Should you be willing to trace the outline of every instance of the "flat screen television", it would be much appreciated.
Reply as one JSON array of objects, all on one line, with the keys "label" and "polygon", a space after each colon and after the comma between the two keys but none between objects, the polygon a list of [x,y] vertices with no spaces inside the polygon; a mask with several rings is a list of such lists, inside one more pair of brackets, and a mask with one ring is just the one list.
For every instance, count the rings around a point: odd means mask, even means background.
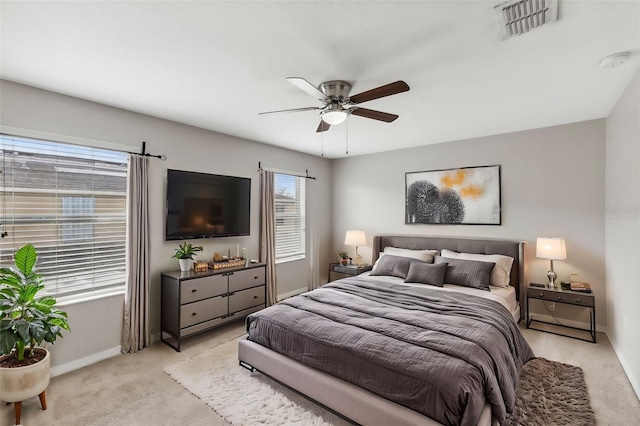
[{"label": "flat screen television", "polygon": [[169,169],[167,173],[167,197],[165,240],[176,240],[250,235],[250,210],[251,178],[246,178],[175,170]]}]

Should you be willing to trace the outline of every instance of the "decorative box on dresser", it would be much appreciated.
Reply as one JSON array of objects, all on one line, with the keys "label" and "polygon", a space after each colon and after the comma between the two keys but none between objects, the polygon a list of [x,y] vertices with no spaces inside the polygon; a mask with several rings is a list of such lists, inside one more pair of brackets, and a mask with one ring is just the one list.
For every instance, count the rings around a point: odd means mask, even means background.
[{"label": "decorative box on dresser", "polygon": [[161,306],[161,341],[179,352],[183,338],[208,330],[265,308],[266,297],[265,264],[248,264],[247,267],[212,269],[202,272],[187,271],[189,272],[173,271],[162,273]]}]

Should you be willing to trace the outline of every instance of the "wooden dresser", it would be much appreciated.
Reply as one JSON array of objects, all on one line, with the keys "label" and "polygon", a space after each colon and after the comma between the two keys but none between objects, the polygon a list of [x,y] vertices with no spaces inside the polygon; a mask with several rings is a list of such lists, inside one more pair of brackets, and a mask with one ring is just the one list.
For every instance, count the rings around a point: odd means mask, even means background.
[{"label": "wooden dresser", "polygon": [[265,264],[257,263],[246,267],[218,269],[201,272],[187,271],[189,272],[172,271],[162,273],[161,306],[161,340],[178,352],[183,338],[208,330],[265,308],[266,297]]}]

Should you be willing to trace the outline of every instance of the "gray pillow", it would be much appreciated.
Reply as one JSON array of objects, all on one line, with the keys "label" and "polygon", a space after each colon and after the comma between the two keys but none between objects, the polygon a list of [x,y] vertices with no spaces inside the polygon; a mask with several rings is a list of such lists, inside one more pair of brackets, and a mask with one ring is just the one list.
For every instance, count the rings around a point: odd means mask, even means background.
[{"label": "gray pillow", "polygon": [[434,264],[448,263],[446,270],[444,282],[448,284],[453,284],[490,291],[489,290],[491,274],[495,264],[494,262],[488,262],[446,258],[439,256],[434,256]]},{"label": "gray pillow", "polygon": [[406,279],[410,265],[414,263],[422,264],[426,263],[424,261],[417,259],[386,254],[378,260],[372,270],[370,275],[375,276],[392,276]]},{"label": "gray pillow", "polygon": [[418,283],[431,285],[441,287],[443,287],[444,280],[447,267],[447,263],[432,264],[426,263],[423,264],[414,263],[410,264],[407,276],[405,280],[406,283]]}]

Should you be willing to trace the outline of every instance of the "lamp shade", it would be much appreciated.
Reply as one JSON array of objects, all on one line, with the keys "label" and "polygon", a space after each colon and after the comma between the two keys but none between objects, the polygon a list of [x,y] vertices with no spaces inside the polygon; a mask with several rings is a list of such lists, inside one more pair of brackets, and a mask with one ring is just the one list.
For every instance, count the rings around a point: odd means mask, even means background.
[{"label": "lamp shade", "polygon": [[543,237],[538,237],[536,245],[536,257],[541,258],[555,260],[563,260],[567,258],[566,251],[565,241],[563,238]]},{"label": "lamp shade", "polygon": [[366,239],[365,232],[360,230],[351,230],[346,232],[344,244],[354,246],[362,246],[366,245]]}]

